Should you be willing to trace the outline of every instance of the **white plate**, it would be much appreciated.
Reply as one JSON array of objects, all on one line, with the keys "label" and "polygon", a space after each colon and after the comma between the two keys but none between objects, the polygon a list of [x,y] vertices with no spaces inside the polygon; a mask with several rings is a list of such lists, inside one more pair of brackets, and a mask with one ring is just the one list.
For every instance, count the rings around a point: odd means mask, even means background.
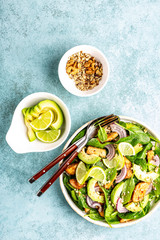
[{"label": "white plate", "polygon": [[[71,124],[70,114],[67,107],[61,99],[54,95],[50,93],[44,92],[38,92],[27,96],[19,103],[14,112],[12,120],[11,125],[6,136],[6,140],[10,147],[17,153],[38,152],[42,152],[51,150],[56,148],[62,144],[66,139],[68,135],[70,130]],[[24,123],[24,117],[23,119],[22,109],[24,108],[33,106],[41,101],[47,99],[52,100],[56,102],[60,107],[64,115],[64,122],[62,126],[62,130],[60,138],[55,142],[51,143],[44,143],[36,139],[35,141],[31,142],[29,140],[27,134],[27,129]]]},{"label": "white plate", "polygon": [[[63,173],[60,177],[60,183],[61,189],[63,193],[66,200],[73,210],[76,212],[85,219],[90,222],[104,227],[109,227],[109,225],[105,222],[97,221],[93,220],[86,216],[85,217],[86,213],[80,210],[75,204],[72,200],[65,187],[63,183]],[[123,227],[130,226],[141,221],[152,214],[157,208],[160,204],[160,201],[154,205],[148,214],[143,217],[139,219],[124,223],[121,223],[112,225],[113,228],[119,228]],[[139,121],[129,117],[123,116],[119,116],[121,121],[129,122],[138,123],[145,127],[149,132],[152,135],[156,138],[160,139],[158,135],[153,131],[145,124]],[[71,142],[78,133],[89,124],[87,122],[86,124],[79,128],[71,137],[67,142],[65,145],[63,150],[64,150],[69,146]]]},{"label": "white plate", "polygon": [[[77,96],[84,97],[92,96],[93,95],[99,92],[103,89],[106,84],[108,80],[109,74],[109,66],[108,62],[106,58],[102,52],[96,48],[88,45],[81,45],[74,47],[67,51],[63,56],[60,61],[58,69],[59,78],[64,88],[71,93]],[[102,63],[103,67],[103,74],[102,78],[99,83],[100,84],[91,90],[85,91],[80,91],[75,85],[74,80],[69,78],[68,74],[66,72],[66,64],[68,60],[69,57],[73,54],[78,52],[80,51],[84,51],[82,52],[87,53],[96,58],[96,60],[97,60]]]}]

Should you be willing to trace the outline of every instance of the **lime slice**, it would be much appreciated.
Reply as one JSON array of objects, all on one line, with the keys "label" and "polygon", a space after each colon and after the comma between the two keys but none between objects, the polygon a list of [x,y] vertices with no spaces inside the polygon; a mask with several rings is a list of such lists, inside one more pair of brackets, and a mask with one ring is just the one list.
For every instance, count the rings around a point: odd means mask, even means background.
[{"label": "lime slice", "polygon": [[38,130],[44,130],[48,128],[51,124],[53,120],[53,112],[50,110],[42,114],[37,118],[33,120],[30,124],[33,129]]},{"label": "lime slice", "polygon": [[36,137],[41,141],[47,143],[55,142],[59,137],[61,132],[60,128],[59,130],[52,130],[40,131],[36,132]]},{"label": "lime slice", "polygon": [[117,170],[118,170],[122,169],[124,166],[125,162],[124,157],[120,154],[116,154],[114,158],[113,159],[109,161],[106,157],[106,159],[103,159],[103,161],[104,165],[108,167],[109,168],[115,168],[116,166]]},{"label": "lime slice", "polygon": [[85,180],[85,177],[87,172],[85,164],[81,161],[80,161],[76,169],[76,180],[77,180],[79,184],[84,184]]},{"label": "lime slice", "polygon": [[128,156],[135,155],[135,150],[133,146],[129,143],[125,142],[120,142],[122,143],[118,144],[118,149],[119,153],[123,155],[124,156]]},{"label": "lime slice", "polygon": [[98,181],[103,182],[105,182],[106,178],[106,175],[104,169],[100,167],[96,166],[95,166],[90,169],[89,170],[86,174],[84,178],[84,181],[86,181],[88,177],[91,177]]}]

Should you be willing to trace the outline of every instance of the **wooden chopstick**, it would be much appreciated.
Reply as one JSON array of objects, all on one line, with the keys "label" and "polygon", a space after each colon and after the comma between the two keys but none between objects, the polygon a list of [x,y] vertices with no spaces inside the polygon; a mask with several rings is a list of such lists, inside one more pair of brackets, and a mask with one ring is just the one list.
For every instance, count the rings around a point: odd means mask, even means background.
[{"label": "wooden chopstick", "polygon": [[38,179],[47,172],[60,161],[64,159],[67,156],[73,152],[78,146],[75,144],[71,145],[69,148],[65,149],[67,150],[65,151],[55,159],[52,161],[39,171],[33,176],[28,180],[31,183],[35,182]]},{"label": "wooden chopstick", "polygon": [[37,197],[38,195],[39,197],[50,187],[63,172],[67,167],[75,158],[78,154],[79,153],[75,150],[62,164],[60,167],[53,175],[40,189],[37,193]]}]

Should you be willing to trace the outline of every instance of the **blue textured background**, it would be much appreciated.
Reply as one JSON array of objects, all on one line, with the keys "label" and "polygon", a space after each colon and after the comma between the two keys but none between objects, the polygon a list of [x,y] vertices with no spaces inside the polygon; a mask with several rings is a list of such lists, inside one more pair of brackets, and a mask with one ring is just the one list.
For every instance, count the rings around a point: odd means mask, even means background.
[{"label": "blue textured background", "polygon": [[[55,169],[32,185],[26,181],[29,177],[61,152],[63,146],[51,152],[25,154],[19,155],[13,152],[5,141],[5,136],[10,124],[13,112],[20,100],[29,94],[40,91],[50,92],[60,97],[67,105],[70,111],[72,120],[71,136],[75,130],[87,121],[102,115],[112,113],[131,116],[143,121],[160,134],[159,120],[160,112],[159,102],[160,96],[160,2],[155,0],[124,1],[98,0],[83,0],[79,1],[69,0],[21,0],[1,0],[0,9],[1,18],[0,37],[1,59],[0,70],[0,94],[1,98],[0,113],[1,122],[0,147],[1,151],[0,166],[0,240],[8,240],[73,239],[79,240],[114,239],[142,239],[146,240],[151,239],[158,240],[160,235],[159,220],[160,208],[152,216],[138,224],[124,229],[106,229],[92,224],[83,219],[72,210],[62,195],[58,180],[40,199],[34,194]],[[68,49],[79,44],[90,44],[102,50],[107,57],[110,64],[111,72],[108,84],[99,94],[89,98],[79,98],[68,93],[59,82],[57,71],[59,60]]]}]

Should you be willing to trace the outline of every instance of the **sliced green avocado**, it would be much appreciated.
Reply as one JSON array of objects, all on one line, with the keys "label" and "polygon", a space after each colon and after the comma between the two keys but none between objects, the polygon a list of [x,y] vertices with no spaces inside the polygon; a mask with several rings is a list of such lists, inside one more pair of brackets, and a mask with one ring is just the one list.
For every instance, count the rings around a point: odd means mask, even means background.
[{"label": "sliced green avocado", "polygon": [[32,142],[33,141],[37,138],[36,137],[35,133],[30,125],[30,122],[25,119],[25,124],[27,128],[27,134],[30,142],[31,141]]},{"label": "sliced green avocado", "polygon": [[121,193],[124,185],[124,182],[121,182],[117,184],[113,190],[111,194],[111,200],[114,205],[115,207],[117,202],[117,201],[120,196]]},{"label": "sliced green avocado", "polygon": [[[33,121],[34,119],[34,118],[30,113],[30,112],[32,108],[30,107],[28,108],[27,109],[25,113],[25,117],[26,121]],[[22,109],[22,111],[23,111],[23,110]]]},{"label": "sliced green avocado", "polygon": [[142,171],[140,166],[136,164],[133,164],[133,171],[135,175],[139,180],[147,182],[151,182],[152,181],[159,177],[159,174],[156,173],[152,171],[148,172],[144,171]]},{"label": "sliced green avocado", "polygon": [[138,144],[134,146],[135,154],[140,153],[138,152],[142,151],[143,148],[141,144],[138,143]]},{"label": "sliced green avocado", "polygon": [[55,119],[51,125],[51,128],[55,129],[59,129],[61,126],[63,122],[63,115],[62,111],[56,102],[49,100],[45,100],[40,102],[35,107],[34,109],[36,113],[40,113],[39,114],[44,112],[48,110],[52,110],[55,115],[57,115],[56,120],[55,122]]},{"label": "sliced green avocado", "polygon": [[89,164],[93,164],[99,161],[101,158],[94,154],[90,155],[85,152],[85,148],[84,147],[78,155],[78,158],[84,162],[84,163]]},{"label": "sliced green avocado", "polygon": [[23,110],[22,108],[22,113],[25,118],[26,112],[28,108],[24,108]]},{"label": "sliced green avocado", "polygon": [[92,178],[92,179],[89,180],[87,186],[87,191],[88,195],[92,200],[97,202],[104,203],[104,196],[98,194],[95,190],[95,185],[97,181],[98,180],[96,180]]},{"label": "sliced green avocado", "polygon": [[149,195],[148,193],[140,203],[138,203],[132,202],[127,204],[126,206],[125,204],[125,209],[126,207],[129,211],[134,212],[138,212],[144,209],[146,206],[149,200]]}]

